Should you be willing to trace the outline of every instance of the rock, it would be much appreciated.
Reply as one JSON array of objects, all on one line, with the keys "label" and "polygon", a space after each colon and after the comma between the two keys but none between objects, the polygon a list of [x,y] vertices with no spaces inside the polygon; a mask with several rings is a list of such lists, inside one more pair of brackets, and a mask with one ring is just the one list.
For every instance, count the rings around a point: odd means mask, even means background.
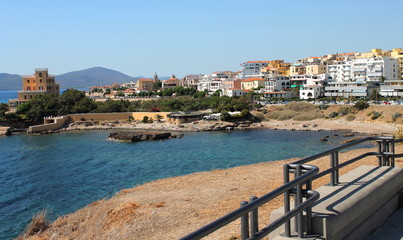
[{"label": "rock", "polygon": [[152,140],[159,140],[172,138],[172,134],[168,132],[113,132],[109,134],[109,139],[122,141],[129,142],[134,142]]},{"label": "rock", "polygon": [[321,138],[320,141],[323,142],[327,142],[329,140],[326,138]]},{"label": "rock", "polygon": [[348,133],[348,134],[341,135],[344,137],[351,137],[356,136],[352,133]]},{"label": "rock", "polygon": [[312,124],[313,129],[314,128],[318,126],[317,124]]},{"label": "rock", "polygon": [[2,135],[6,136],[10,136],[12,135],[11,128],[9,127],[0,127],[0,136]]},{"label": "rock", "polygon": [[301,124],[300,127],[305,128],[309,126],[306,124]]}]

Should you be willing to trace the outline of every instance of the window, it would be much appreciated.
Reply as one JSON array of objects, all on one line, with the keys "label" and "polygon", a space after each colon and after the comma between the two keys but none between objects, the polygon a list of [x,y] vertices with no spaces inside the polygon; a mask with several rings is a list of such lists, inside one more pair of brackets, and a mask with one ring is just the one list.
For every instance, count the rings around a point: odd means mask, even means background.
[{"label": "window", "polygon": [[27,88],[27,91],[30,91],[31,89],[29,85]]},{"label": "window", "polygon": [[27,99],[27,97],[28,96],[24,95],[24,99]]},{"label": "window", "polygon": [[28,79],[27,82],[28,83],[31,81]]}]

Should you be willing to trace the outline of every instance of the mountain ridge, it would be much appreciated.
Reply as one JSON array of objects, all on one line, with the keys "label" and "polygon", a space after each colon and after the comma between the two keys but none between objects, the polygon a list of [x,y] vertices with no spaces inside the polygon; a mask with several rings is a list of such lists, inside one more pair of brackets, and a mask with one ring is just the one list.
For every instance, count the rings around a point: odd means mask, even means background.
[{"label": "mountain ridge", "polygon": [[[56,75],[56,82],[60,84],[60,88],[64,89],[69,88],[85,88],[93,86],[108,85],[115,83],[120,84],[130,82],[135,82],[141,78],[150,78],[148,77],[140,76],[132,77],[121,72],[115,70],[97,66],[90,68],[81,70],[73,71],[58,75]],[[0,90],[20,90],[22,85],[21,79],[23,75],[4,73],[0,73]],[[164,79],[168,77],[163,77],[160,79]],[[51,71],[48,73],[52,74]]]}]

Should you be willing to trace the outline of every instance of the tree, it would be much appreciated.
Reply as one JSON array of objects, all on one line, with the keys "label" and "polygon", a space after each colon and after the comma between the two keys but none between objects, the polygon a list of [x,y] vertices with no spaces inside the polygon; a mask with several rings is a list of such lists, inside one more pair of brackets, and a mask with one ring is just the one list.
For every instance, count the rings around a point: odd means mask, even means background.
[{"label": "tree", "polygon": [[152,90],[155,91],[159,91],[157,90],[161,89],[162,85],[162,82],[160,81],[156,81],[153,83]]},{"label": "tree", "polygon": [[159,114],[156,114],[155,117],[158,122],[160,122],[163,118],[163,116]]}]

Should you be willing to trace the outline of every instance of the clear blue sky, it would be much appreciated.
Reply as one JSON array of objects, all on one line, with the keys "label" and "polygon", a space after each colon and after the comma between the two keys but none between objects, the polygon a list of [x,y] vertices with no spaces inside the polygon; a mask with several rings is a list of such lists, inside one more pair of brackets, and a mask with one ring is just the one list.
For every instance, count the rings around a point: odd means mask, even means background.
[{"label": "clear blue sky", "polygon": [[14,1],[0,0],[0,72],[23,74],[30,74],[38,67],[47,67],[53,75],[98,66],[115,69],[131,76],[152,76],[156,70],[160,76],[169,76],[173,73],[180,77],[187,74],[208,73],[220,70],[241,70],[240,63],[251,60],[265,60],[284,59],[291,62],[304,57],[322,55],[339,52],[368,51],[372,48],[380,48],[387,50],[394,48],[403,48],[403,0],[376,1],[370,0],[329,1],[265,0],[242,1],[212,0],[161,0],[133,1],[71,0],[67,1],[19,0]]}]

